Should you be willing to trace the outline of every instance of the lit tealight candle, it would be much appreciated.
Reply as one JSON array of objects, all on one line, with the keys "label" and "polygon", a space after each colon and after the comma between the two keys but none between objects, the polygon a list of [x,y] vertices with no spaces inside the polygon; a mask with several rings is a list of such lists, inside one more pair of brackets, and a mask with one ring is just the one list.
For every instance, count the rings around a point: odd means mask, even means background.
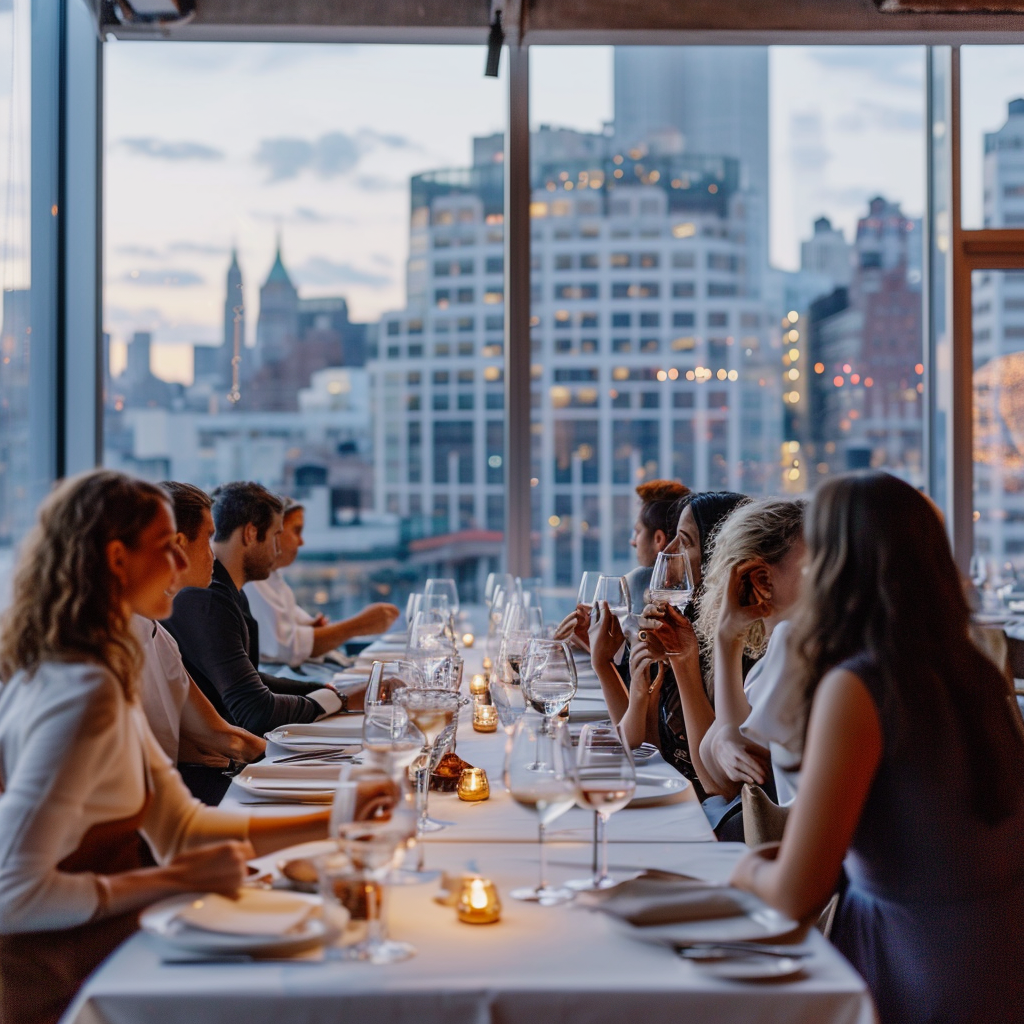
[{"label": "lit tealight candle", "polygon": [[457,916],[461,922],[476,924],[496,923],[500,918],[501,906],[496,887],[491,880],[477,877],[465,877],[462,881],[462,885],[456,906]]},{"label": "lit tealight candle", "polygon": [[475,640],[474,634],[468,632],[462,635],[462,643],[465,648],[472,648],[474,644]]},{"label": "lit tealight candle", "polygon": [[489,704],[477,703],[473,712],[473,726],[475,732],[488,733],[496,732],[498,724],[497,708]]},{"label": "lit tealight candle", "polygon": [[482,666],[485,671],[490,671],[493,667],[493,663],[491,657],[485,656],[482,663]]},{"label": "lit tealight candle", "polygon": [[485,770],[480,768],[471,767],[463,770],[460,776],[457,788],[458,797],[462,800],[469,802],[485,801],[489,796],[489,784]]},{"label": "lit tealight candle", "polygon": [[469,684],[469,691],[472,697],[479,702],[481,698],[485,697],[489,692],[489,687],[487,677],[482,674],[474,674],[471,678]]}]

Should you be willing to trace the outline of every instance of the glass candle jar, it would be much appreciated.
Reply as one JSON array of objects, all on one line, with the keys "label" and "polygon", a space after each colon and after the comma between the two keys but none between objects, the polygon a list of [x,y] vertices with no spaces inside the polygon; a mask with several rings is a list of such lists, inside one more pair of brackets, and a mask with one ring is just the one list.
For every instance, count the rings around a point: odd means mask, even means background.
[{"label": "glass candle jar", "polygon": [[474,731],[485,733],[495,732],[497,730],[498,720],[497,708],[489,704],[478,704],[474,707],[473,716],[473,725]]},{"label": "glass candle jar", "polygon": [[456,909],[458,919],[466,923],[477,924],[495,923],[500,919],[501,905],[495,885],[488,879],[477,877],[463,877]]},{"label": "glass candle jar", "polygon": [[475,802],[489,799],[489,783],[484,768],[465,768],[460,775],[457,789],[457,793],[460,799],[469,802]]}]

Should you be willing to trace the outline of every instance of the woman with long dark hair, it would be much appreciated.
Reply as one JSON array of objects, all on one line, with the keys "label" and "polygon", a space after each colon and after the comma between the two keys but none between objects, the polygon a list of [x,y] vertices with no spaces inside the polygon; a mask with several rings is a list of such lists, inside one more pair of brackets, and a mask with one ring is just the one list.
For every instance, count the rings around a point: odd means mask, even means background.
[{"label": "woman with long dark hair", "polygon": [[750,498],[734,492],[702,492],[679,499],[676,535],[665,550],[687,553],[695,590],[695,599],[683,613],[672,607],[644,609],[652,624],[630,649],[628,671],[630,682],[627,689],[612,659],[624,640],[618,621],[605,605],[590,632],[592,663],[598,675],[613,720],[621,722],[633,746],[645,741],[656,744],[667,761],[693,782],[701,800],[705,796],[698,757],[699,742],[715,717],[701,662],[700,646],[692,625],[700,599],[702,574],[713,550],[716,531],[732,512]]},{"label": "woman with long dark hair", "polygon": [[986,1022],[1015,1018],[1024,1001],[1024,791],[1024,737],[1020,715],[999,671],[973,644],[968,634],[969,612],[942,525],[929,501],[907,484],[882,472],[841,476],[820,487],[807,517],[808,574],[790,645],[801,670],[808,716],[800,786],[782,843],[754,850],[737,867],[732,880],[796,919],[812,919],[835,890],[844,861],[848,879],[832,930],[832,940],[869,982],[883,1023]]}]

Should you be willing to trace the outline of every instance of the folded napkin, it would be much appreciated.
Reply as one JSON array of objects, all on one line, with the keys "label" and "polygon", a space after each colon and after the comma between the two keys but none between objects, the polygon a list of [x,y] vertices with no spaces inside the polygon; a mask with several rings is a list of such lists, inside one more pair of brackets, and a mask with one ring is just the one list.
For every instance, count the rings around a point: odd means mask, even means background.
[{"label": "folded napkin", "polygon": [[713,885],[703,881],[669,877],[656,873],[649,873],[599,893],[591,894],[589,901],[593,907],[637,927],[684,923],[745,915],[752,906],[747,894],[729,887]]},{"label": "folded napkin", "polygon": [[207,931],[237,935],[260,936],[277,936],[296,933],[316,909],[315,905],[284,892],[248,889],[241,889],[237,901],[215,894],[198,897],[177,913],[176,919],[190,926]]}]

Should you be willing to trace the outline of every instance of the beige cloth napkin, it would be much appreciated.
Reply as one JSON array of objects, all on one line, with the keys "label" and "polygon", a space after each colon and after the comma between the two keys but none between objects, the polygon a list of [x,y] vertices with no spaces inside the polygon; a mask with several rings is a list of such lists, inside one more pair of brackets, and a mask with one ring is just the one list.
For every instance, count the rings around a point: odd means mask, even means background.
[{"label": "beige cloth napkin", "polygon": [[645,875],[591,896],[593,907],[638,927],[683,923],[740,916],[746,914],[750,908],[750,900],[746,893],[724,886],[715,886],[703,881],[668,878]]},{"label": "beige cloth napkin", "polygon": [[193,927],[207,931],[247,936],[274,936],[291,934],[299,930],[316,908],[307,900],[298,899],[292,894],[274,891],[242,889],[236,901],[213,893],[198,897],[176,915],[177,919]]}]

